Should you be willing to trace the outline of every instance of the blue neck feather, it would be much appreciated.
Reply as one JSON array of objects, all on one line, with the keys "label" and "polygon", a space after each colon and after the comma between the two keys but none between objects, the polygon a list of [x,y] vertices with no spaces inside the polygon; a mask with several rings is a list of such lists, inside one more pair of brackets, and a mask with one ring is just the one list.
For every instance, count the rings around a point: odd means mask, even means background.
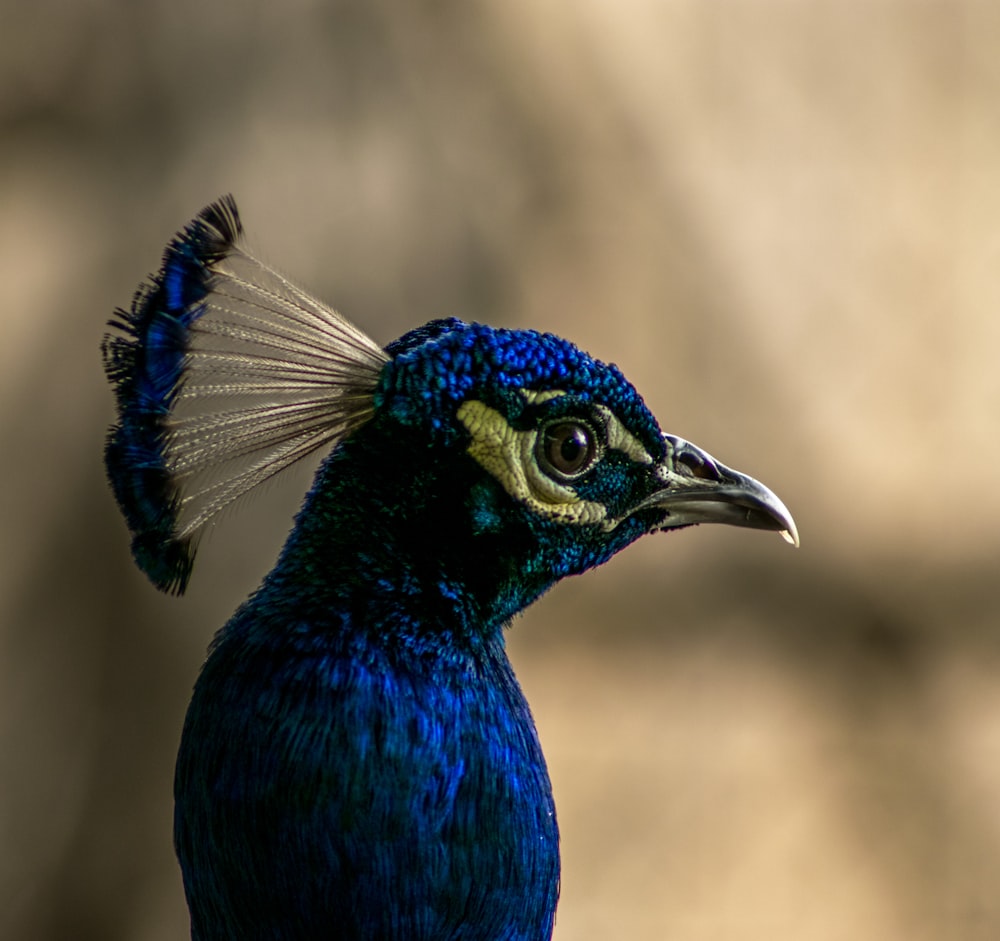
[{"label": "blue neck feather", "polygon": [[[378,417],[333,453],[323,466],[275,571],[218,636],[189,710],[177,771],[177,844],[197,938],[470,939],[542,939],[550,937],[559,880],[558,835],[549,779],[530,713],[504,652],[503,623],[551,583],[552,574],[540,574],[531,585],[520,560],[537,552],[528,527],[482,480],[471,458],[439,463],[405,425],[388,434]],[[492,531],[474,532],[491,513],[505,516]]]}]

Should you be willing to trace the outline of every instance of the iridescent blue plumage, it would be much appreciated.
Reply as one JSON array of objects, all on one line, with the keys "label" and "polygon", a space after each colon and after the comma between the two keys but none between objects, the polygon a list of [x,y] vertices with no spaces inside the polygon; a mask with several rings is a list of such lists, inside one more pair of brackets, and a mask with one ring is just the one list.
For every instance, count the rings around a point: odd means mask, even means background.
[{"label": "iridescent blue plumage", "polygon": [[188,225],[166,248],[160,273],[136,292],[130,313],[120,309],[111,324],[125,335],[107,337],[104,346],[107,374],[116,389],[120,422],[110,433],[106,449],[106,462],[113,490],[133,536],[133,552],[139,565],[156,585],[164,590],[182,591],[190,574],[194,556],[188,541],[176,542],[170,538],[176,522],[178,494],[165,455],[169,416],[182,380],[191,326],[204,312],[203,301],[212,288],[211,265],[220,260],[243,232],[233,198],[225,197]]},{"label": "iridescent blue plumage", "polygon": [[210,207],[169,247],[162,270],[119,325],[127,334],[106,344],[109,374],[118,388],[119,419],[107,449],[109,474],[131,530],[137,561],[159,587],[182,589],[190,568],[191,539],[217,511],[322,442],[332,444],[274,570],[217,636],[195,688],[177,764],[175,834],[195,939],[443,939],[537,941],[551,936],[559,883],[558,835],[550,784],[532,719],[505,653],[503,630],[513,616],[561,578],[596,566],[645,533],[712,521],[795,533],[789,514],[771,492],[679,438],[664,433],[623,374],[554,336],[441,319],[420,327],[380,351],[358,330],[263,266],[238,245],[239,219],[232,201]]}]

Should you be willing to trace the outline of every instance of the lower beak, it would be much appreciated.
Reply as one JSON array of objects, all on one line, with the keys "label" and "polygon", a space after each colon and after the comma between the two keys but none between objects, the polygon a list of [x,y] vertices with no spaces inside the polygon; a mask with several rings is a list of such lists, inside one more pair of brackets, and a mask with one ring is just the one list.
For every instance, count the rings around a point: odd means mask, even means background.
[{"label": "lower beak", "polygon": [[799,538],[793,518],[783,503],[773,492],[753,478],[722,465],[703,450],[676,436],[663,435],[667,453],[655,470],[663,485],[640,503],[632,512],[655,507],[666,512],[666,517],[656,529],[669,529],[704,523],[718,523],[779,532],[785,540],[794,546],[799,547]]}]

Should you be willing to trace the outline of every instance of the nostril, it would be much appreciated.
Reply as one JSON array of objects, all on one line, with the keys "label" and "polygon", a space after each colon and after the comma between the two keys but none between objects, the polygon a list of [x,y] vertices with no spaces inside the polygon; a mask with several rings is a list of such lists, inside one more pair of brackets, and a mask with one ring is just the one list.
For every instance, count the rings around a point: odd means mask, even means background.
[{"label": "nostril", "polygon": [[678,453],[675,458],[677,469],[683,473],[687,473],[696,478],[717,481],[721,479],[718,470],[712,462],[705,459],[702,455],[695,451],[683,450]]}]

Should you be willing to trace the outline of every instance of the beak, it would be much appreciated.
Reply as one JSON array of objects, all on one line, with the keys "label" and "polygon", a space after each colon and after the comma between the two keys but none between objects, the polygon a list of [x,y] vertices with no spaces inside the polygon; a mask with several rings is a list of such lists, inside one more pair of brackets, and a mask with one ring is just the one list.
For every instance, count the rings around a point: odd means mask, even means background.
[{"label": "beak", "polygon": [[769,489],[754,479],[722,465],[703,450],[676,436],[663,435],[667,454],[654,470],[662,485],[631,511],[655,508],[665,511],[665,517],[655,530],[664,530],[702,523],[717,523],[776,531],[793,546],[799,547],[799,538],[793,518],[780,499]]}]

